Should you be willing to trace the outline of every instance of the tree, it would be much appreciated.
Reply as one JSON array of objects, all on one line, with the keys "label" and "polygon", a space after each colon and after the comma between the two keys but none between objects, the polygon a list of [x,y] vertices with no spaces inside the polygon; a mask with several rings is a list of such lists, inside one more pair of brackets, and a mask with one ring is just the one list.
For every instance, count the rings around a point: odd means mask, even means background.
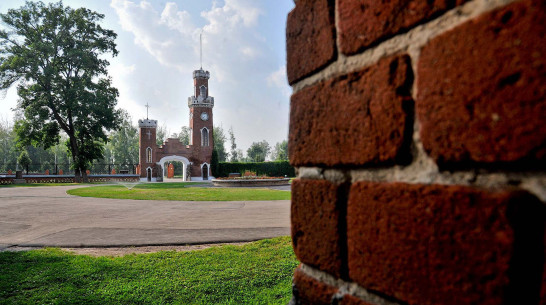
[{"label": "tree", "polygon": [[167,138],[168,132],[165,125],[161,126],[156,129],[156,144],[159,146],[163,145],[163,144]]},{"label": "tree", "polygon": [[18,139],[22,144],[41,145],[46,149],[58,143],[60,138],[59,134],[62,129],[68,136],[67,145],[72,157],[76,181],[80,182],[80,173],[87,180],[85,170],[93,160],[102,158],[103,145],[107,140],[106,132],[117,127],[118,115],[115,106],[117,102],[118,90],[111,86],[111,81],[107,73],[108,62],[103,55],[111,52],[115,57],[118,52],[114,41],[117,35],[113,31],[102,28],[98,23],[105,16],[84,8],[74,9],[63,6],[62,2],[47,4],[29,1],[20,9],[11,9],[0,17],[6,29],[0,31],[0,90],[6,90],[16,83],[20,99],[17,108],[24,110],[23,120],[18,121],[16,128]]},{"label": "tree", "polygon": [[17,160],[17,163],[25,169],[26,169],[26,173],[28,174],[28,168],[32,161],[27,151],[25,150],[23,150],[19,156]]},{"label": "tree", "polygon": [[233,162],[249,162],[248,157],[245,157],[242,149],[237,149],[236,151],[236,155],[237,159]]},{"label": "tree", "polygon": [[[63,144],[67,141],[68,137],[63,133],[61,133],[61,138],[60,143],[48,149],[52,152],[53,156],[53,159],[51,160],[52,164],[57,165],[61,165],[56,168],[55,169],[55,173],[58,173],[58,169],[62,169],[70,163],[70,159],[69,148],[65,145]],[[68,168],[64,168],[65,171]]]},{"label": "tree", "polygon": [[47,150],[40,146],[33,147],[35,146],[27,145],[29,146],[24,147],[24,152],[25,150],[32,161],[32,167],[29,169],[33,172],[43,172],[48,169],[53,171],[54,167],[53,162],[51,162],[54,158],[54,154],[52,153],[51,148]]},{"label": "tree", "polygon": [[213,149],[211,159],[211,172],[213,176],[218,176],[218,170],[219,166],[218,153],[216,149]]},{"label": "tree", "polygon": [[287,140],[284,140],[284,141],[276,143],[271,154],[272,159],[276,161],[281,161],[288,160],[288,144]]},{"label": "tree", "polygon": [[224,146],[227,139],[224,132],[223,128],[220,126],[214,126],[213,129],[213,138],[214,148],[217,152],[218,156],[218,160],[221,162],[225,162],[227,158],[227,154]]},{"label": "tree", "polygon": [[234,132],[232,127],[231,126],[228,132],[230,137],[231,148],[230,151],[230,162],[239,162],[242,157],[242,155],[238,155],[237,145],[236,144],[235,139]]},{"label": "tree", "polygon": [[121,109],[121,120],[119,129],[111,133],[109,137],[112,156],[111,156],[115,164],[137,164],[139,161],[139,144],[138,131],[137,127],[133,125],[131,117],[127,111]]},{"label": "tree", "polygon": [[269,153],[270,151],[270,147],[266,140],[264,140],[260,142],[253,142],[249,149],[247,151],[248,158],[253,162],[264,162],[266,157]]},{"label": "tree", "polygon": [[7,119],[2,118],[0,121],[0,162],[2,163],[0,167],[0,172],[6,172],[11,169],[11,170],[15,170],[15,165],[17,161],[16,142],[15,140],[16,136],[13,127]]},{"label": "tree", "polygon": [[190,143],[190,128],[186,126],[183,126],[179,134],[173,134],[173,138],[179,138],[181,143],[187,145],[191,144]]}]

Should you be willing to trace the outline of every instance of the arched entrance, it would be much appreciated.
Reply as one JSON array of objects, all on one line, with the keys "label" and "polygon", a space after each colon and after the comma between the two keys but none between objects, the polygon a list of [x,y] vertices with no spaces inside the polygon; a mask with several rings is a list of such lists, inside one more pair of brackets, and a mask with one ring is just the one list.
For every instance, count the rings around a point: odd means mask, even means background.
[{"label": "arched entrance", "polygon": [[152,170],[149,166],[146,170],[147,176],[147,181],[150,182],[151,182],[152,174]]},{"label": "arched entrance", "polygon": [[178,161],[182,163],[183,165],[183,171],[182,169],[183,175],[183,180],[186,181],[188,177],[187,176],[187,169],[190,164],[190,161],[186,158],[181,156],[171,155],[172,156],[167,156],[160,159],[161,160],[157,163],[161,166],[161,173],[160,173],[162,176],[165,170],[165,163],[171,161]]},{"label": "arched entrance", "polygon": [[209,167],[207,163],[206,163],[202,165],[202,179],[204,180],[208,180],[209,174]]}]

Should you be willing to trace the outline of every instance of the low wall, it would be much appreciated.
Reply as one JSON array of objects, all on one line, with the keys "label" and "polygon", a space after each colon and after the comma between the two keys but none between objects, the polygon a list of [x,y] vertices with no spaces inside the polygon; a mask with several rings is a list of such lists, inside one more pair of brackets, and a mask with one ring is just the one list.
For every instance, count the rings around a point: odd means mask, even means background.
[{"label": "low wall", "polygon": [[214,186],[231,187],[245,187],[262,186],[289,185],[289,178],[282,178],[280,179],[223,179],[213,179],[212,182]]},{"label": "low wall", "polygon": [[[74,175],[23,175],[23,179],[24,179],[26,183],[75,183]],[[118,174],[116,175],[88,175],[89,182],[99,182],[120,181],[139,182],[139,176],[130,174]],[[15,179],[15,175],[5,175],[0,177],[0,185],[13,184]]]}]

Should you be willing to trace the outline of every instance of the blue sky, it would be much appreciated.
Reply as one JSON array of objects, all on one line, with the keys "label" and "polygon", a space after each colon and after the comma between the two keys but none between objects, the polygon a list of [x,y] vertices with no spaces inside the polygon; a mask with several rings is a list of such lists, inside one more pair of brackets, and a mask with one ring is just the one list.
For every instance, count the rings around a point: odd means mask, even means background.
[{"label": "blue sky", "polygon": [[[118,107],[128,110],[136,124],[137,119],[146,117],[145,103],[150,103],[149,118],[156,119],[172,133],[187,125],[189,114],[186,100],[192,93],[192,71],[199,68],[199,33],[203,33],[203,69],[211,71],[210,94],[215,98],[214,125],[222,125],[225,130],[233,127],[239,148],[246,150],[252,142],[267,140],[271,146],[287,138],[288,132],[289,98],[291,90],[286,81],[285,28],[287,14],[294,6],[293,0],[227,0],[223,1],[191,0],[158,1],[120,0],[65,0],[63,5],[75,8],[83,6],[105,15],[102,25],[118,33],[117,43],[120,54],[110,60],[109,73],[120,92]],[[16,106],[17,97],[14,89],[9,89],[4,98],[0,97],[0,118],[12,120],[13,115],[11,109]],[[21,0],[1,0],[0,12],[5,13],[10,8],[18,8],[25,3]]]}]

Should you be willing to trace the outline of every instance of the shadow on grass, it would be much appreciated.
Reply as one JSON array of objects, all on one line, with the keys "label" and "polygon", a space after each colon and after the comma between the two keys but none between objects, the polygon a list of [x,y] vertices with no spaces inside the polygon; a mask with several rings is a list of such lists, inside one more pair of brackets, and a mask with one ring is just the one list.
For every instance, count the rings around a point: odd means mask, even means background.
[{"label": "shadow on grass", "polygon": [[72,254],[56,249],[37,250],[25,252],[0,252],[0,304],[41,304],[46,303],[69,304],[168,304],[173,303],[190,304],[287,304],[291,295],[291,279],[294,269],[298,263],[293,253],[289,236],[256,242],[242,246],[224,246],[189,252],[160,252],[151,254],[131,255],[120,257],[94,257]]}]

